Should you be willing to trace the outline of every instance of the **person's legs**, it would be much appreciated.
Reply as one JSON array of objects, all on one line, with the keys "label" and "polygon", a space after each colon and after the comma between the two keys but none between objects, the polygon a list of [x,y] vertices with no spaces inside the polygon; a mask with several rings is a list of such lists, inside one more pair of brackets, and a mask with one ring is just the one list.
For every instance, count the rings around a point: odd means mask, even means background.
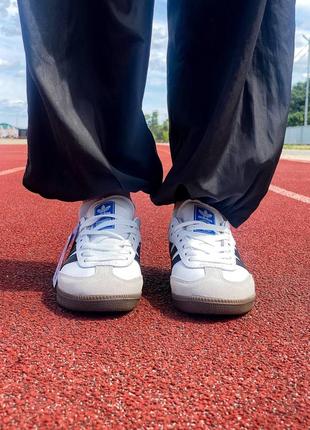
[{"label": "person's legs", "polygon": [[208,0],[169,0],[168,96],[170,123],[170,141],[173,166],[159,191],[151,197],[157,205],[187,200],[175,208],[169,231],[170,251],[172,261],[171,284],[173,301],[180,309],[190,312],[240,314],[250,310],[255,300],[255,285],[252,277],[241,260],[228,222],[237,227],[250,216],[266,193],[279,158],[283,142],[289,105],[294,38],[294,0],[267,1],[227,0],[219,2]]},{"label": "person's legs", "polygon": [[78,0],[56,0],[52,2],[32,0],[19,0],[19,6],[27,63],[27,71],[29,114],[28,160],[24,181],[26,187],[44,197],[70,201],[85,200],[81,206],[78,225],[71,239],[71,249],[66,259],[66,251],[70,243],[66,245],[53,278],[58,304],[73,310],[96,311],[127,311],[134,307],[141,295],[143,281],[139,264],[140,242],[139,221],[136,217],[134,205],[128,197],[131,191],[153,192],[161,185],[162,169],[157,153],[154,140],[147,126],[141,109],[149,55],[153,10],[153,0],[104,0],[99,2]]},{"label": "person's legs", "polygon": [[217,208],[235,227],[245,221],[256,208],[267,191],[281,152],[284,137],[289,104],[294,40],[294,0],[267,1],[227,0],[219,2],[207,0],[168,0],[169,41],[168,50],[168,102],[170,121],[170,141],[173,166],[160,190],[152,196],[155,204],[164,204],[187,198],[199,198]]},{"label": "person's legs", "polygon": [[117,194],[141,190],[148,192],[157,190],[161,182],[162,173],[153,138],[146,125],[141,107],[146,77],[149,54],[153,9],[153,0],[108,0],[97,2],[58,0],[51,2],[31,0],[19,0],[19,6],[27,63],[27,81],[29,112],[28,145],[29,154],[24,183],[27,188],[46,197],[69,201],[89,199],[110,194]]}]

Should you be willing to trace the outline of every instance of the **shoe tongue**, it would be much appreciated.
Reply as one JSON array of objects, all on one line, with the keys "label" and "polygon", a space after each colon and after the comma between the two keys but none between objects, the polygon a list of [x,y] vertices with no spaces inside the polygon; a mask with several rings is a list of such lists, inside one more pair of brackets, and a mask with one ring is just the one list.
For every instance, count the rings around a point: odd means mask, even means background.
[{"label": "shoe tongue", "polygon": [[[118,216],[132,220],[134,218],[135,210],[134,206],[130,199],[122,196],[113,196],[99,200],[93,200],[84,202],[81,208],[80,212],[80,216],[88,218],[92,216],[103,215],[109,215],[109,214]],[[105,219],[108,220],[107,216]]]},{"label": "shoe tongue", "polygon": [[[199,221],[205,223],[206,225],[206,229],[198,229],[194,231],[209,234],[216,234],[216,233],[211,226],[221,226],[225,220],[221,214],[215,209],[206,204],[199,201],[194,201],[188,200],[181,205],[176,212],[176,217],[182,221],[180,222],[195,221]],[[210,231],[207,227],[210,226]]]}]

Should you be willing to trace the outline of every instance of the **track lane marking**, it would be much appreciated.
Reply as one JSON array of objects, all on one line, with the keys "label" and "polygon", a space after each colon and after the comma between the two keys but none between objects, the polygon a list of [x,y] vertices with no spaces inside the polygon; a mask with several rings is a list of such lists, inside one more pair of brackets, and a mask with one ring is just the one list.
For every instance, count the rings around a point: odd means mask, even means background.
[{"label": "track lane marking", "polygon": [[300,201],[304,203],[310,204],[310,197],[306,196],[290,191],[274,185],[270,185],[269,190],[276,193],[295,200]]},{"label": "track lane marking", "polygon": [[0,176],[2,176],[11,174],[24,170],[24,167],[17,167],[15,168],[14,168],[6,170],[0,171]]},{"label": "track lane marking", "polygon": [[[304,203],[310,204],[310,197],[299,194],[285,189],[274,185],[270,185],[269,190],[273,192],[294,200],[300,201]],[[164,143],[160,143],[156,145],[161,147],[158,149],[167,154],[170,152],[169,149],[169,145],[168,145]],[[308,160],[304,160],[284,159],[286,160],[284,161],[300,162],[309,163],[310,161]],[[167,148],[167,151],[163,150]],[[284,158],[281,157],[282,161]]]},{"label": "track lane marking", "polygon": [[[304,203],[310,204],[310,197],[305,196],[282,188],[274,185],[270,185],[269,190],[276,193],[295,200],[300,201]],[[0,176],[8,175],[11,174],[24,170],[24,167],[17,167],[11,169],[0,171]]]}]

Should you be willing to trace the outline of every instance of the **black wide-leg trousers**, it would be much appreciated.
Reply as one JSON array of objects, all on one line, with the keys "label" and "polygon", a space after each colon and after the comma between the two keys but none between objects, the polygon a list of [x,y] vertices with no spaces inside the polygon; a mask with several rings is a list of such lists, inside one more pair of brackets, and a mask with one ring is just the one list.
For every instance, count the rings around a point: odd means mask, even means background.
[{"label": "black wide-leg trousers", "polygon": [[169,43],[168,48],[168,107],[170,123],[170,142],[173,166],[162,184],[162,169],[153,138],[148,128],[141,109],[149,57],[154,0],[44,0],[18,0],[27,64],[27,85],[29,118],[28,139],[28,160],[23,182],[27,188],[46,197],[69,201],[82,200],[110,194],[142,190],[150,194],[154,203],[160,205],[187,198],[199,198],[220,210],[234,226],[238,226],[250,216],[266,193],[279,158],[283,142],[289,105],[294,44],[294,0],[168,0]]}]

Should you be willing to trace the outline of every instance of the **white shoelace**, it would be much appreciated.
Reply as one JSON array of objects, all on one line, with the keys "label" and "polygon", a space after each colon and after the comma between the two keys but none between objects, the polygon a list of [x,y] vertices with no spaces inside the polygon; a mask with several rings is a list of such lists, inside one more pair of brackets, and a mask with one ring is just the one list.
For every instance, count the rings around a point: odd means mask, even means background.
[{"label": "white shoelace", "polygon": [[[173,233],[178,243],[178,249],[182,248],[182,254],[184,255],[188,262],[198,263],[203,265],[211,263],[211,264],[228,265],[235,264],[235,242],[227,223],[225,223],[221,226],[210,225],[200,221],[188,221],[179,224],[173,228]],[[210,234],[199,232],[199,230],[207,230],[215,233]]]},{"label": "white shoelace", "polygon": [[63,250],[53,277],[53,285],[56,286],[59,272],[63,264],[68,249],[76,239],[76,250],[79,263],[83,267],[92,267],[103,263],[121,266],[127,266],[135,258],[135,254],[140,242],[140,224],[138,219],[130,220],[120,216],[115,216],[111,214],[105,215],[99,215],[86,218],[81,218],[79,223],[69,236]]},{"label": "white shoelace", "polygon": [[135,251],[139,245],[140,239],[139,224],[137,219],[132,221],[120,216],[109,215],[98,215],[87,218],[81,218],[80,223],[78,236],[76,242],[77,255],[79,263],[84,267],[92,267],[96,265],[104,263],[119,262],[120,265],[128,264],[135,256]]}]

